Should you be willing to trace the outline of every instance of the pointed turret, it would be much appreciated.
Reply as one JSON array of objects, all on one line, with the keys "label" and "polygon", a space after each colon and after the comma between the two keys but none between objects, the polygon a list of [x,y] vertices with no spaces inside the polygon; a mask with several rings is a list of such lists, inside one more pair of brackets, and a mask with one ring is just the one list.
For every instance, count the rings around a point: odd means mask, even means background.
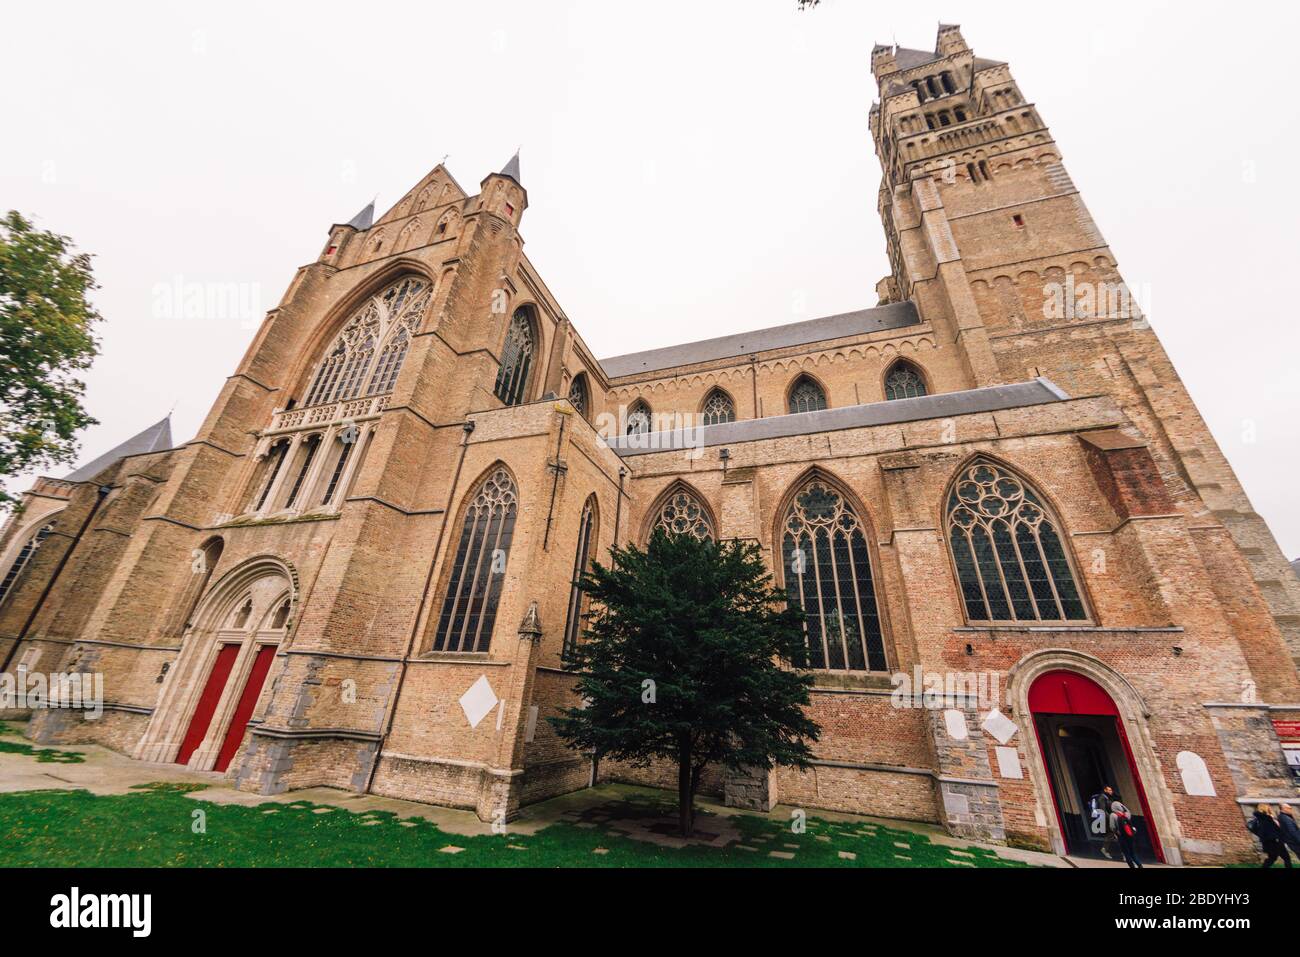
[{"label": "pointed turret", "polygon": [[63,481],[72,482],[90,481],[97,474],[125,457],[170,449],[173,445],[169,415],[121,443],[112,449],[64,477]]},{"label": "pointed turret", "polygon": [[527,203],[527,193],[521,184],[519,151],[517,150],[499,173],[490,174],[481,182],[481,196],[484,209],[499,216],[517,226]]},{"label": "pointed turret", "polygon": [[517,183],[522,186],[520,171],[520,159],[519,150],[516,150],[512,157],[502,169],[499,175],[510,177]]},{"label": "pointed turret", "polygon": [[372,200],[350,220],[345,224],[359,231],[368,230],[373,223],[375,208],[375,201]]}]

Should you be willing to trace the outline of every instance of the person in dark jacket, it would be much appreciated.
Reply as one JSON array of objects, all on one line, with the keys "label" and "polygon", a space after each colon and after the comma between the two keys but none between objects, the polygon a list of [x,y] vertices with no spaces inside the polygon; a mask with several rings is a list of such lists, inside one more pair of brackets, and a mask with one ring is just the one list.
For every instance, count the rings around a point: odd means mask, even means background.
[{"label": "person in dark jacket", "polygon": [[1269,869],[1280,856],[1286,868],[1293,868],[1285,843],[1282,827],[1274,816],[1270,805],[1261,803],[1257,808],[1252,818],[1246,826],[1259,841],[1266,857],[1262,866]]},{"label": "person in dark jacket", "polygon": [[1104,835],[1101,851],[1104,856],[1111,859],[1116,859],[1116,835],[1110,824],[1113,803],[1117,800],[1114,788],[1110,785],[1106,785],[1089,799],[1090,825],[1092,833]]},{"label": "person in dark jacket", "polygon": [[1293,807],[1289,804],[1284,803],[1280,805],[1278,822],[1282,831],[1284,844],[1300,858],[1300,822],[1297,821]]},{"label": "person in dark jacket", "polygon": [[1121,802],[1117,800],[1112,803],[1110,819],[1111,828],[1124,859],[1131,869],[1139,869],[1143,866],[1137,856],[1136,847],[1136,834],[1129,809]]}]

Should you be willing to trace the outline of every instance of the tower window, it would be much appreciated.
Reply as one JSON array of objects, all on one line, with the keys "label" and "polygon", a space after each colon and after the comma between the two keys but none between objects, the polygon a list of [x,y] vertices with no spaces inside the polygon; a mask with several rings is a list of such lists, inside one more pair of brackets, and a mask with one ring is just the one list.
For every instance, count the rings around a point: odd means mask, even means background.
[{"label": "tower window", "polygon": [[587,501],[581,514],[566,623],[562,649],[562,654],[567,658],[576,647],[581,633],[581,620],[583,616],[584,594],[581,584],[584,575],[588,569],[590,549],[595,521],[595,497],[591,496]]},{"label": "tower window", "polygon": [[1025,225],[1025,221],[1022,215],[1018,214],[1014,214],[1012,218],[1014,224],[1016,228],[1023,228]]}]

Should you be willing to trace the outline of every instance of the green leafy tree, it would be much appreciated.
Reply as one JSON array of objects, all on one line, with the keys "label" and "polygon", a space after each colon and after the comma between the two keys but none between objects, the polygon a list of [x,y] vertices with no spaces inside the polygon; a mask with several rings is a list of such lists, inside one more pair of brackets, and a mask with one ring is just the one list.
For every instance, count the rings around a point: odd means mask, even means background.
[{"label": "green leafy tree", "polygon": [[[0,220],[0,475],[11,476],[31,469],[70,461],[76,452],[75,434],[95,422],[83,408],[84,383],[75,374],[89,367],[99,348],[92,327],[101,318],[86,298],[95,287],[89,254],[75,252],[70,238],[37,229],[17,211],[11,211]],[[0,508],[13,505],[14,497],[0,489]]]},{"label": "green leafy tree", "polygon": [[645,767],[656,757],[678,763],[679,821],[684,837],[693,833],[695,795],[705,768],[713,764],[733,769],[770,769],[776,765],[806,768],[821,729],[806,714],[812,677],[789,666],[805,653],[802,613],[787,605],[785,593],[774,588],[757,544],[734,542],[720,544],[686,535],[667,535],[657,530],[644,552],[634,545],[612,549],[610,567],[595,562],[582,584],[594,607],[584,637],[568,660],[578,676],[576,690],[587,704],[549,719],[562,737],[573,746]]}]

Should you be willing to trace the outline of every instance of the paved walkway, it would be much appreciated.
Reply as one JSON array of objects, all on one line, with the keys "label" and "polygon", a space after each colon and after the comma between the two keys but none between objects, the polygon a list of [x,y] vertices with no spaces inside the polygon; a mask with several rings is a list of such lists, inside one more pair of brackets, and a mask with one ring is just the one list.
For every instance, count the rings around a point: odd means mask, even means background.
[{"label": "paved walkway", "polygon": [[[474,812],[323,787],[303,789],[276,795],[265,795],[235,790],[221,773],[191,771],[177,765],[140,762],[98,745],[51,745],[52,750],[77,752],[85,758],[83,763],[39,763],[33,756],[0,752],[0,793],[52,789],[84,789],[98,795],[124,795],[137,785],[153,783],[200,783],[207,787],[190,795],[195,800],[250,806],[309,802],[362,814],[373,811],[388,811],[403,819],[425,819],[449,834],[469,836],[493,834],[491,823],[479,821]],[[740,841],[740,831],[732,821],[739,815],[759,816],[788,825],[796,808],[780,804],[767,814],[727,807],[706,799],[697,799],[698,833],[688,841],[676,834],[676,817],[647,807],[644,801],[627,801],[631,797],[665,798],[664,792],[624,784],[603,784],[526,807],[509,825],[510,834],[531,835],[556,822],[567,821],[580,827],[603,828],[626,837],[668,847],[680,847],[688,843],[719,847]],[[1074,861],[1045,853],[958,839],[933,825],[808,808],[809,816],[829,821],[854,822],[868,829],[884,827],[925,836],[934,844],[959,850],[982,847],[1002,858],[1040,866],[1067,868],[1074,866],[1123,866],[1101,861]],[[10,728],[22,728],[15,722],[9,722]],[[9,741],[28,741],[10,736]]]}]

